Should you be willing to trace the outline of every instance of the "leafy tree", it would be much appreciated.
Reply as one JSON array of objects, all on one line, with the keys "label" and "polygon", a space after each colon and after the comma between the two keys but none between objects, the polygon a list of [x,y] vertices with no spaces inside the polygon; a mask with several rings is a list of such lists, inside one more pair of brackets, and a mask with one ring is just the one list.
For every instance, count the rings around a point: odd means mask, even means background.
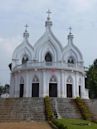
[{"label": "leafy tree", "polygon": [[86,74],[87,74],[87,76],[86,87],[89,88],[89,92],[90,98],[93,98],[91,99],[96,98],[97,98],[97,59],[95,59],[93,63],[90,67]]},{"label": "leafy tree", "polygon": [[5,86],[0,86],[0,97],[2,94],[9,93],[9,86],[10,88],[9,84],[5,84]]}]

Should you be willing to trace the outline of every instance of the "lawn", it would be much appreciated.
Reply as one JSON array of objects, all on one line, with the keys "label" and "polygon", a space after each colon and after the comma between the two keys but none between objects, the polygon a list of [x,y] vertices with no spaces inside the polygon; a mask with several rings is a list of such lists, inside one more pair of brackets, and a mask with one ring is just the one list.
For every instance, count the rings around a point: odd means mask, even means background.
[{"label": "lawn", "polygon": [[97,129],[97,124],[94,123],[89,121],[77,119],[58,119],[60,120],[56,120],[61,123],[63,123],[66,127],[67,125],[68,129]]}]

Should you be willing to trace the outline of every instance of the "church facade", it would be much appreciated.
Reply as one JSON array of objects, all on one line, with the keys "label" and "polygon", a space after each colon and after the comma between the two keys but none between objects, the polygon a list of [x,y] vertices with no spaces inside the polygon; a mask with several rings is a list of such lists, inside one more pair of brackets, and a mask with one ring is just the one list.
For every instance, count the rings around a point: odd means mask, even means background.
[{"label": "church facade", "polygon": [[70,30],[68,37],[68,42],[66,46],[62,47],[61,43],[58,40],[53,33],[51,29],[52,25],[52,23],[49,14],[45,23],[45,32],[35,44],[33,47],[29,42],[28,37],[29,39],[29,34],[26,27],[24,34],[23,32],[23,41],[14,51],[12,57],[11,80],[10,78],[10,97],[44,97],[46,96],[64,98],[71,98],[80,97],[86,99],[88,99],[88,91],[85,87],[85,74],[83,61],[83,57],[81,53],[78,48],[74,45],[73,40],[73,36]]}]

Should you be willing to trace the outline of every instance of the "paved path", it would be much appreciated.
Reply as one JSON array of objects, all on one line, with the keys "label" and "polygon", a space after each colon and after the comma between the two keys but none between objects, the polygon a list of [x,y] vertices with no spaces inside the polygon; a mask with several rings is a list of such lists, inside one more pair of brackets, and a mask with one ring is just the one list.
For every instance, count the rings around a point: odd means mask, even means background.
[{"label": "paved path", "polygon": [[7,123],[9,122],[3,122],[5,123],[0,123],[0,129],[51,129],[51,128],[48,124],[47,122],[11,122]]}]

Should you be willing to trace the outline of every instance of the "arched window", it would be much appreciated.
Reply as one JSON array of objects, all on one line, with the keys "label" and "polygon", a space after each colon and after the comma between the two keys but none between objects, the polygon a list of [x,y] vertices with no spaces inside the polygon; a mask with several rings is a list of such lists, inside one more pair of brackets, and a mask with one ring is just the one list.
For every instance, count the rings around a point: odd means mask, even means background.
[{"label": "arched window", "polygon": [[45,56],[45,61],[48,62],[52,62],[52,57],[50,53],[48,51]]},{"label": "arched window", "polygon": [[73,64],[75,63],[75,61],[73,57],[71,55],[68,60],[68,63]]},{"label": "arched window", "polygon": [[26,55],[24,55],[22,59],[22,64],[23,64],[27,63],[28,59],[28,56]]}]

